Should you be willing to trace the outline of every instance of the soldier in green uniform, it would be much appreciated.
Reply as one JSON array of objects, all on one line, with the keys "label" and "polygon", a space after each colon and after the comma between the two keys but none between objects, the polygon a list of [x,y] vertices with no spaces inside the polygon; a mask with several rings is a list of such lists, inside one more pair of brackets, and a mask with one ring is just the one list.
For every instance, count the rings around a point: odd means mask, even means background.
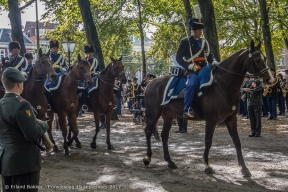
[{"label": "soldier in green uniform", "polygon": [[[1,170],[0,171],[2,178],[2,189],[4,192],[9,191],[38,191],[37,186],[39,186],[41,163],[41,156],[39,148],[35,145],[34,141],[40,138],[48,129],[48,125],[46,122],[36,119],[35,115],[34,115],[32,106],[20,96],[23,90],[23,83],[25,79],[19,70],[15,68],[9,67],[3,71],[2,81],[6,91],[6,93],[0,102],[0,166]],[[33,189],[26,190],[30,187],[35,188]],[[14,190],[10,189],[14,188]]]}]

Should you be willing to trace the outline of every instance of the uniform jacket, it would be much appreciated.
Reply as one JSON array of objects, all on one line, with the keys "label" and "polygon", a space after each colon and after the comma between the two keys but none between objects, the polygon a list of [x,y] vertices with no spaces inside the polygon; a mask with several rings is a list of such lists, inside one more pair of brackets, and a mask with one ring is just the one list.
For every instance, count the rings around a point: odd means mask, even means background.
[{"label": "uniform jacket", "polygon": [[[39,148],[35,146],[34,141],[38,139],[48,130],[48,126],[46,122],[36,122],[34,114],[31,105],[20,96],[14,93],[6,93],[2,99],[2,104],[3,116],[4,117],[0,116],[0,156],[1,176],[8,176],[19,175],[37,171],[41,170],[41,159],[40,152]],[[3,118],[10,122],[10,124],[4,121]]]},{"label": "uniform jacket", "polygon": [[64,55],[58,53],[54,53],[50,52],[50,59],[53,63],[52,67],[53,67],[56,73],[60,73],[61,72],[61,68],[65,68],[67,70],[68,67],[67,66],[65,60]]},{"label": "uniform jacket", "polygon": [[115,97],[118,98],[122,98],[122,92],[123,90],[122,85],[119,81],[117,84],[118,87],[119,85],[119,88],[116,88],[119,90],[115,93]]},{"label": "uniform jacket", "polygon": [[[188,67],[192,62],[188,62],[184,61],[187,60],[191,57],[189,45],[189,42],[190,41],[192,52],[193,57],[201,48],[203,39],[201,38],[195,39],[192,35],[189,37],[189,41],[188,40],[187,38],[182,39],[177,52],[176,56],[176,60],[184,69],[188,70],[188,72],[188,74],[195,73],[194,71],[188,69]],[[196,61],[194,62],[202,67],[206,65],[208,60],[208,63],[212,63],[215,59],[216,62],[216,60],[213,54],[210,53],[209,46],[208,42],[205,39],[205,44],[203,49],[201,53],[199,54],[198,58],[202,58],[204,57],[205,59],[201,61]]]},{"label": "uniform jacket", "polygon": [[8,57],[5,57],[5,60],[8,60],[9,62],[14,61],[14,60],[16,61],[13,63],[13,67],[17,68],[20,71],[26,72],[26,71],[28,67],[28,62],[26,58],[21,56],[16,56],[16,59],[17,60],[15,60],[15,56],[12,55]]},{"label": "uniform jacket", "polygon": [[[262,97],[264,89],[260,80],[258,79],[249,79],[249,83],[248,81],[247,85],[250,89],[249,93],[248,91],[247,94],[248,99],[247,101],[247,105],[250,106],[261,106],[262,104]],[[252,87],[252,83],[255,82],[256,84],[256,88]]]},{"label": "uniform jacket", "polygon": [[127,85],[126,95],[129,97],[132,97],[131,91],[132,93],[133,89],[133,84],[129,84],[131,85]]},{"label": "uniform jacket", "polygon": [[90,71],[92,75],[96,73],[96,72],[100,72],[100,68],[98,64],[98,60],[96,58],[92,57],[88,59],[89,63],[91,64]]},{"label": "uniform jacket", "polygon": [[250,89],[249,84],[251,83],[249,78],[248,80],[244,81],[243,82],[240,89],[241,95],[240,97],[244,95],[245,93],[246,95],[246,99],[248,96],[247,92],[242,89],[244,88],[248,88],[249,87]]},{"label": "uniform jacket", "polygon": [[140,94],[141,92],[142,94],[142,90],[141,86],[137,83],[133,85],[134,87],[134,96],[136,96]]}]

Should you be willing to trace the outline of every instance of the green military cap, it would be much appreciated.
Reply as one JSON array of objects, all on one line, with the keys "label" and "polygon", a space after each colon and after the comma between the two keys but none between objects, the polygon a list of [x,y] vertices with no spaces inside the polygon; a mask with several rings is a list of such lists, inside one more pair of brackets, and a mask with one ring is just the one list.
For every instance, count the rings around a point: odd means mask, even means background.
[{"label": "green military cap", "polygon": [[25,78],[21,72],[17,69],[13,67],[9,67],[5,69],[3,73],[3,77],[4,77],[12,81],[17,82],[24,82],[25,80]]}]

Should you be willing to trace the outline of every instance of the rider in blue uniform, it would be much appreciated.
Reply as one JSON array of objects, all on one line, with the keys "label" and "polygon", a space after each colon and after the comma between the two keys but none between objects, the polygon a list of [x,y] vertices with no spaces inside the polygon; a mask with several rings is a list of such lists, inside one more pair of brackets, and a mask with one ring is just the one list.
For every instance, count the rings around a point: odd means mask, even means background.
[{"label": "rider in blue uniform", "polygon": [[33,62],[32,64],[33,59],[33,55],[32,54],[28,52],[29,53],[24,54],[24,56],[26,59],[28,63],[28,66],[26,71],[24,72],[28,73],[30,73],[28,72],[32,69],[30,68],[33,68]]},{"label": "rider in blue uniform", "polygon": [[90,71],[92,76],[93,76],[100,72],[100,68],[98,64],[98,60],[94,57],[93,56],[94,50],[93,45],[89,45],[91,44],[84,46],[84,50],[86,54],[86,55],[88,58],[89,63],[91,64]]},{"label": "rider in blue uniform", "polygon": [[14,61],[13,66],[15,68],[22,72],[23,75],[26,76],[27,76],[26,71],[28,67],[28,63],[25,57],[23,57],[19,55],[21,47],[18,41],[14,41],[9,43],[9,50],[11,55],[7,57],[5,57],[5,60],[8,60],[10,62]]},{"label": "rider in blue uniform", "polygon": [[202,67],[206,66],[207,63],[218,64],[213,54],[210,53],[209,45],[206,39],[200,38],[202,34],[202,30],[204,26],[201,19],[193,18],[189,20],[189,25],[191,30],[191,34],[189,37],[182,39],[177,52],[176,57],[177,62],[186,70],[187,79],[186,88],[184,95],[184,99],[183,118],[194,117],[194,113],[192,107],[191,109],[193,99],[194,97],[198,82],[197,76]]}]

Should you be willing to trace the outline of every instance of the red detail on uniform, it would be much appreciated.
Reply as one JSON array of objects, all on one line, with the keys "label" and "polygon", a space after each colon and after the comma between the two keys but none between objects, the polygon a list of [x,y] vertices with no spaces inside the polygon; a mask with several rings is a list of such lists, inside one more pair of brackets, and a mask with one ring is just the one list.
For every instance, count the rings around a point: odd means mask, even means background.
[{"label": "red detail on uniform", "polygon": [[91,45],[89,43],[88,48],[91,48]]},{"label": "red detail on uniform", "polygon": [[56,40],[55,41],[54,39],[53,44],[56,44]]},{"label": "red detail on uniform", "polygon": [[29,52],[25,54],[29,55],[32,53]]},{"label": "red detail on uniform", "polygon": [[18,101],[21,103],[25,101],[26,101],[26,100],[22,98]]},{"label": "red detail on uniform", "polygon": [[14,41],[14,43],[18,44],[19,42],[18,41]]}]

